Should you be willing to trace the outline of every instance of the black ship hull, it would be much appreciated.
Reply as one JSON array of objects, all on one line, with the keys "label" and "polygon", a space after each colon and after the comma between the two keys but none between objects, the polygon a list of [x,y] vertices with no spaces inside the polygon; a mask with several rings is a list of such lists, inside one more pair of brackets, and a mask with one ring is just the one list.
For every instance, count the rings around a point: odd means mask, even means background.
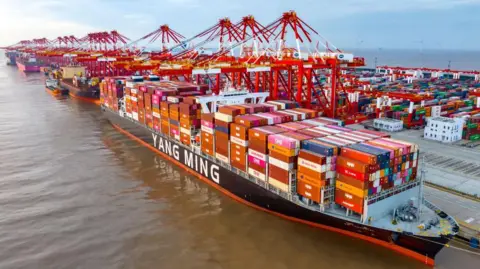
[{"label": "black ship hull", "polygon": [[117,113],[102,107],[103,112],[112,125],[124,134],[141,143],[189,171],[210,185],[236,200],[260,210],[265,211],[284,218],[316,227],[322,228],[365,240],[393,250],[416,259],[433,267],[436,254],[451,240],[451,236],[441,236],[435,237],[415,236],[374,227],[339,218],[303,207],[280,196],[264,188],[244,177],[224,167],[218,163],[200,154],[194,152],[180,143],[133,121],[129,119],[122,117]]},{"label": "black ship hull", "polygon": [[99,105],[100,105],[100,100],[99,98],[100,92],[98,87],[78,87],[74,85],[73,84],[71,79],[69,80],[60,80],[60,87],[63,89],[68,90],[68,94],[72,97],[78,99],[82,101],[93,103]]}]

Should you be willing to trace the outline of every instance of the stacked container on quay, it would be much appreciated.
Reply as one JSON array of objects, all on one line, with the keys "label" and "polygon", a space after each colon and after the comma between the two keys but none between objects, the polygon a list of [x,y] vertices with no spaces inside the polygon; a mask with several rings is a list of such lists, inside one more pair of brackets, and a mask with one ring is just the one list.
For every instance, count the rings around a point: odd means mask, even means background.
[{"label": "stacked container on quay", "polygon": [[418,145],[389,138],[388,134],[364,130],[356,131],[343,126],[341,121],[322,117],[314,110],[299,108],[291,101],[264,101],[269,93],[256,93],[223,91],[219,96],[206,95],[207,86],[181,82],[159,81],[156,77],[142,78],[113,77],[105,79],[100,86],[100,98],[102,109],[115,128],[191,172],[208,184],[236,200],[256,208],[291,220],[366,240],[405,254],[430,265],[434,265],[434,257],[459,230],[455,220],[421,197],[422,183],[418,163]]}]

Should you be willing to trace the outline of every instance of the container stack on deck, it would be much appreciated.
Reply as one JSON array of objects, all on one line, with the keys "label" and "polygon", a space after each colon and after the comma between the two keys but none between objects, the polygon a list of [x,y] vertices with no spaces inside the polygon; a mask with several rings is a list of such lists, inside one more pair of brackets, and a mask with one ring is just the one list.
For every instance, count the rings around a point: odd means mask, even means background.
[{"label": "container stack on deck", "polygon": [[116,85],[119,91],[102,90],[103,104],[115,112],[119,109],[112,104],[119,101],[120,96],[124,96],[127,117],[188,147],[199,145],[201,152],[212,157],[261,182],[267,187],[280,191],[286,194],[298,195],[304,203],[326,205],[332,202],[363,215],[368,198],[415,179],[418,160],[418,146],[391,139],[384,133],[365,130],[356,131],[343,126],[343,122],[319,116],[317,111],[299,108],[292,101],[271,101],[261,104],[226,105],[220,107],[217,113],[202,114],[200,105],[196,96],[181,96],[179,91],[171,88],[161,89],[161,82],[135,82],[119,80],[109,82]]},{"label": "container stack on deck", "polygon": [[379,194],[394,187],[400,186],[416,178],[418,163],[418,145],[387,138],[375,138],[370,140],[363,143],[355,144],[342,148],[339,158],[337,160],[337,177],[335,197],[336,203],[344,206],[359,214],[363,214],[364,207],[363,198]]},{"label": "container stack on deck", "polygon": [[204,153],[213,157],[215,156],[215,137],[214,139],[215,131],[215,122],[214,113],[203,113],[205,114],[201,114],[201,142],[200,140],[201,147],[201,151]]}]

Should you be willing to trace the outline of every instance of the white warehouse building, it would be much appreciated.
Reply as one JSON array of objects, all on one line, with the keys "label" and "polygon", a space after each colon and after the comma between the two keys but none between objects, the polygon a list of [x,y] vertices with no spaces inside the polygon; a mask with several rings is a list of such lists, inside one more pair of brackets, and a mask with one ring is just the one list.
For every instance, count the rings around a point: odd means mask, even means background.
[{"label": "white warehouse building", "polygon": [[463,118],[458,118],[436,117],[428,117],[427,120],[427,124],[424,131],[424,138],[444,142],[454,142],[462,139],[462,135],[464,120]]}]

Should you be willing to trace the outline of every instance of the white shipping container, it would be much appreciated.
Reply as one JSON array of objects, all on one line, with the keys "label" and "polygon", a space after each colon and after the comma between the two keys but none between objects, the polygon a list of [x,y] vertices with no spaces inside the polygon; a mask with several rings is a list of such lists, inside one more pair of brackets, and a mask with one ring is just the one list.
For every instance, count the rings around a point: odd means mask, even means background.
[{"label": "white shipping container", "polygon": [[441,114],[441,106],[432,106],[431,111],[431,117],[439,117]]},{"label": "white shipping container", "polygon": [[401,131],[403,128],[403,122],[399,120],[387,118],[381,118],[377,119],[374,119],[374,127],[379,129],[391,132]]},{"label": "white shipping container", "polygon": [[428,117],[427,120],[427,124],[425,128],[424,134],[424,138],[427,139],[439,141],[444,142],[454,142],[462,139],[463,123],[463,118],[454,118],[454,119],[443,117]]}]

